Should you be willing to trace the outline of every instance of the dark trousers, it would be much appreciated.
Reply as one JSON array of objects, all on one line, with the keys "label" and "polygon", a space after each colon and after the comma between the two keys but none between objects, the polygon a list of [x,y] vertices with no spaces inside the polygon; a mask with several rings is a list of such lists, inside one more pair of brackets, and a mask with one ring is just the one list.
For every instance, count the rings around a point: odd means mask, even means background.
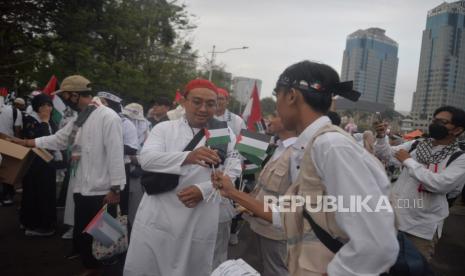
[{"label": "dark trousers", "polygon": [[[75,247],[80,255],[83,266],[87,269],[95,269],[100,267],[101,263],[92,256],[92,243],[93,239],[92,236],[86,233],[82,233],[84,229],[92,219],[104,205],[103,203],[104,195],[100,196],[85,196],[75,193],[73,196],[75,204],[74,220],[73,241]],[[115,216],[116,216],[115,208],[109,208],[108,212]]]},{"label": "dark trousers", "polygon": [[127,215],[129,210],[129,202],[130,182],[130,164],[125,164],[126,182],[125,188],[121,191],[120,196],[120,204],[121,212],[123,215]]},{"label": "dark trousers", "polygon": [[65,173],[65,177],[64,177],[62,185],[57,201],[57,206],[64,207],[65,207],[66,204],[67,192],[70,179],[70,168],[68,168]]},{"label": "dark trousers", "polygon": [[55,227],[57,218],[56,211],[56,174],[54,168],[43,166],[40,171],[33,171],[33,169],[26,174],[23,179],[23,189],[20,213],[20,222],[28,229],[36,229],[51,230]]},{"label": "dark trousers", "polygon": [[1,188],[0,199],[0,200],[11,199],[14,197],[15,193],[15,187],[12,185],[4,183],[0,183]]}]

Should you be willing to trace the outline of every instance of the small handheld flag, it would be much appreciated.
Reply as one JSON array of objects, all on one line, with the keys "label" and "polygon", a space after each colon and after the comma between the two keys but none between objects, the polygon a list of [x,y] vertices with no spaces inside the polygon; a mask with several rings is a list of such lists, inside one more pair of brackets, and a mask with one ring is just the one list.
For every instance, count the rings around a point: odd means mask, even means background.
[{"label": "small handheld flag", "polygon": [[206,142],[208,146],[212,146],[222,144],[226,144],[230,142],[230,137],[228,128],[219,128],[217,129],[205,129],[205,132]]},{"label": "small handheld flag", "polygon": [[124,229],[120,222],[111,216],[107,211],[107,205],[105,205],[96,215],[86,227],[86,228],[82,231],[91,235],[105,246],[108,247],[115,243],[120,237],[124,235]]},{"label": "small handheld flag", "polygon": [[266,151],[269,145],[271,140],[270,136],[264,134],[256,133],[246,130],[241,130],[241,132],[237,139],[236,145],[235,147],[238,152],[250,161],[258,166],[260,165],[262,161],[266,158]]},{"label": "small handheld flag", "polygon": [[259,171],[260,171],[260,166],[259,166],[255,164],[251,163],[249,164],[244,164],[243,173],[245,175],[249,175],[254,174]]}]

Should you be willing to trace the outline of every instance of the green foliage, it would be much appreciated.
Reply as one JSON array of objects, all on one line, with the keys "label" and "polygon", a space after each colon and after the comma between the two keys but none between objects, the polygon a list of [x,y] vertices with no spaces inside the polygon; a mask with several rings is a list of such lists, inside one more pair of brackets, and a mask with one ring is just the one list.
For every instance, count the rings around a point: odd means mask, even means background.
[{"label": "green foliage", "polygon": [[245,106],[243,105],[233,97],[231,96],[229,100],[229,102],[228,109],[232,112],[238,115],[242,115],[243,109],[244,111]]},{"label": "green foliage", "polygon": [[[126,99],[147,101],[158,95],[165,94],[174,96],[176,89],[183,87],[187,81],[195,77],[196,53],[192,50],[189,42],[183,36],[195,26],[190,25],[184,6],[161,0],[50,0],[37,8],[39,1],[11,1],[9,12],[13,14],[10,25],[0,27],[1,34],[9,32],[8,41],[0,41],[1,52],[0,59],[0,66],[7,64],[11,69],[9,73],[14,75],[14,79],[5,79],[1,70],[0,86],[7,85],[11,88],[17,88],[24,93],[28,93],[36,80],[38,87],[43,87],[53,73],[61,80],[70,74],[82,74],[92,82],[94,90],[112,90]],[[25,65],[16,65],[8,59],[13,51],[4,47],[27,40],[24,36],[28,37],[28,42],[18,46],[25,54],[31,56],[31,61]],[[24,32],[24,26],[34,26],[30,32]],[[25,8],[20,2],[29,3]],[[24,57],[17,56],[17,61]],[[20,17],[24,22],[16,20]],[[49,15],[40,20],[44,15]]]},{"label": "green foliage", "polygon": [[260,100],[260,102],[262,114],[265,117],[274,113],[275,113],[276,109],[276,103],[272,97],[268,97]]}]

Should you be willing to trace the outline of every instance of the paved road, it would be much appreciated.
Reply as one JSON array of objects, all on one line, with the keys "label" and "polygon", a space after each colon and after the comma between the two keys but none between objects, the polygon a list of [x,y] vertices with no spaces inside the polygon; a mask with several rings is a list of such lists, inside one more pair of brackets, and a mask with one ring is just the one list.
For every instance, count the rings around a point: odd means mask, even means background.
[{"label": "paved road", "polygon": [[[59,235],[48,238],[35,238],[25,237],[19,227],[17,219],[17,207],[0,207],[0,276],[16,275],[41,276],[47,276],[78,275],[81,269],[79,260],[65,260],[64,255],[70,250],[71,242],[60,239]],[[451,215],[446,221],[444,235],[438,245],[436,255],[434,259],[434,266],[438,276],[465,276],[465,206],[457,206],[452,208]],[[261,267],[260,261],[257,255],[256,244],[247,226],[244,226],[240,234],[240,244],[230,247],[230,258],[237,258],[241,257],[260,271]],[[106,275],[116,276],[121,275],[121,265],[106,266]],[[60,229],[59,234],[65,229]]]}]

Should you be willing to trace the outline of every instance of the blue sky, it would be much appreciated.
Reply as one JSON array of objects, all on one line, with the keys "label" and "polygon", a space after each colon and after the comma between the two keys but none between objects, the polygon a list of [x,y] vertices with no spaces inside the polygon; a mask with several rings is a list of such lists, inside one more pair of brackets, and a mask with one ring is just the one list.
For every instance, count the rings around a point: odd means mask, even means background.
[{"label": "blue sky", "polygon": [[200,62],[205,62],[214,44],[218,51],[234,47],[249,46],[248,50],[241,50],[217,55],[216,63],[222,64],[235,76],[245,76],[263,80],[261,97],[271,96],[271,92],[278,76],[286,67],[296,62],[307,59],[323,62],[330,65],[340,72],[343,52],[347,35],[359,29],[378,27],[386,30],[386,35],[399,43],[399,61],[395,100],[395,110],[410,111],[411,107],[412,95],[416,87],[422,33],[425,27],[427,12],[443,2],[438,0],[285,0],[181,0],[180,3],[186,3],[188,12],[192,15],[192,22],[198,26],[189,36],[200,56]]}]

